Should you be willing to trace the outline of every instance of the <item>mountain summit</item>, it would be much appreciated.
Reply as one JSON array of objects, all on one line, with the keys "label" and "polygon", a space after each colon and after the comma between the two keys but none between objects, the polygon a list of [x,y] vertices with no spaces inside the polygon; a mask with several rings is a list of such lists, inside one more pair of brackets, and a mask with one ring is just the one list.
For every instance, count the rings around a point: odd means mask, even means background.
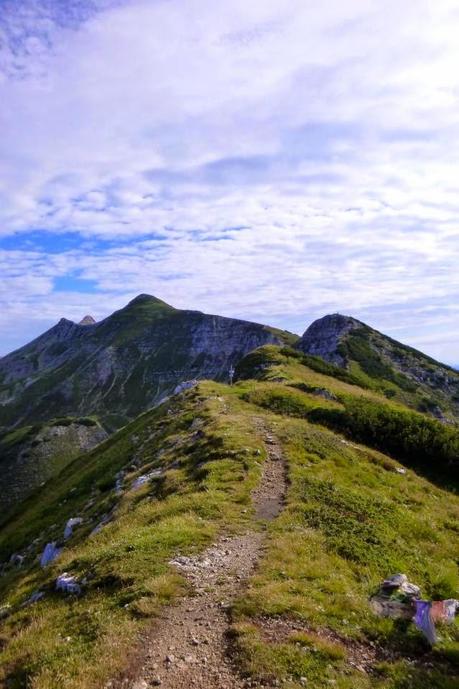
[{"label": "mountain summit", "polygon": [[79,325],[83,325],[85,326],[90,325],[94,325],[96,322],[94,318],[90,315],[86,315],[78,324]]},{"label": "mountain summit", "polygon": [[339,314],[331,314],[317,320],[311,324],[296,344],[297,349],[307,354],[318,356],[328,362],[339,366],[348,370],[369,386],[384,390],[388,397],[399,395],[402,401],[416,407],[420,411],[426,412],[446,421],[454,421],[459,414],[459,374],[456,370],[437,361],[417,350],[401,343],[381,333],[355,318]]},{"label": "mountain summit", "polygon": [[142,294],[98,324],[88,317],[78,324],[64,319],[29,344],[2,358],[0,362],[0,428],[45,420],[65,414],[78,415],[97,414],[109,431],[117,428],[167,395],[182,381],[197,378],[226,379],[230,368],[251,350],[265,344],[282,344],[295,342],[296,336],[260,324],[187,310],[179,310],[152,296]]}]

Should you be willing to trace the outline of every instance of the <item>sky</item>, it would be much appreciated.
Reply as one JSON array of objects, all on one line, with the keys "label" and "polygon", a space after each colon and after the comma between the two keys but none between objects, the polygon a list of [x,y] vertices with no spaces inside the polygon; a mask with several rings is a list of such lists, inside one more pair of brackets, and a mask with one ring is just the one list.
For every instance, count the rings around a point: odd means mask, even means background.
[{"label": "sky", "polygon": [[315,319],[334,311],[351,315],[447,363],[459,364],[459,6],[455,0],[220,0],[0,0],[0,356],[28,341],[64,317],[79,321],[87,312],[99,320],[144,291],[176,306],[264,322],[300,333]]}]

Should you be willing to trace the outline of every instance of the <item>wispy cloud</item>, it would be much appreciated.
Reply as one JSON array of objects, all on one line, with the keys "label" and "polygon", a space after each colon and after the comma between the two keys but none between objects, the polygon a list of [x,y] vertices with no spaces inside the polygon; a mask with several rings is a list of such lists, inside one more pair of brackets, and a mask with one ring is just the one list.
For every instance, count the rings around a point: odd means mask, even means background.
[{"label": "wispy cloud", "polygon": [[[92,309],[99,318],[139,291],[151,292],[179,306],[259,319],[301,331],[311,319],[334,309],[351,313],[443,359],[454,361],[459,304],[459,248],[457,163],[459,151],[457,112],[459,92],[459,14],[454,2],[352,0],[319,4],[303,0],[256,2],[225,0],[218,9],[208,0],[108,1],[60,3],[55,0],[30,0],[24,3],[2,2],[0,77],[0,213],[3,351],[18,344],[62,314],[77,318]],[[24,318],[28,323],[21,331],[16,324]]]}]

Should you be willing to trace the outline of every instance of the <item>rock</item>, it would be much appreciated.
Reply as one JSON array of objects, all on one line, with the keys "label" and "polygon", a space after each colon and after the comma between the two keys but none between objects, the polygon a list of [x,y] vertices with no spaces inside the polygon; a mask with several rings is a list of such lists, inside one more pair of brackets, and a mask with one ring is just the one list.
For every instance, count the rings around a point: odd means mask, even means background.
[{"label": "rock", "polygon": [[160,477],[164,473],[162,469],[155,469],[147,474],[139,476],[137,479],[135,479],[131,487],[132,490],[136,490],[150,481],[151,479]]},{"label": "rock", "polygon": [[198,381],[194,379],[195,380],[184,381],[178,384],[174,389],[173,394],[176,395],[181,393],[196,386],[198,383]]},{"label": "rock", "polygon": [[345,360],[339,351],[339,345],[342,339],[351,331],[362,327],[362,323],[353,318],[339,314],[332,314],[317,320],[310,325],[301,338],[294,346],[307,354],[318,356],[329,362],[342,366],[345,364]]},{"label": "rock", "polygon": [[90,535],[91,536],[98,534],[102,529],[105,526],[110,522],[112,518],[112,514],[111,513],[103,516],[101,520],[91,532]]},{"label": "rock", "polygon": [[74,527],[79,525],[83,522],[83,518],[79,517],[75,517],[77,518],[71,518],[67,521],[64,532],[64,540],[66,540],[72,536]]},{"label": "rock", "polygon": [[83,326],[88,326],[96,324],[96,320],[90,315],[86,315],[83,319],[82,318],[78,324],[78,325]]},{"label": "rock", "polygon": [[45,547],[40,560],[40,566],[45,567],[48,565],[58,557],[61,551],[61,549],[57,547],[55,542],[49,542]]},{"label": "rock", "polygon": [[37,591],[33,592],[29,598],[21,605],[24,607],[34,604],[40,600],[45,596],[45,592],[41,591]]},{"label": "rock", "polygon": [[314,395],[319,396],[327,400],[332,401],[336,401],[337,399],[336,395],[327,389],[325,388],[316,388],[313,393]]},{"label": "rock", "polygon": [[384,580],[382,584],[382,588],[397,588],[402,585],[408,583],[408,577],[404,574],[398,573]]},{"label": "rock", "polygon": [[140,679],[136,681],[131,685],[131,689],[148,689],[149,685],[144,679]]},{"label": "rock", "polygon": [[116,474],[115,481],[115,491],[117,495],[121,495],[123,491],[123,489],[124,471],[121,471]]},{"label": "rock", "polygon": [[9,564],[19,567],[21,567],[24,561],[24,556],[17,553],[14,553],[10,558],[9,562],[11,563]]},{"label": "rock", "polygon": [[56,581],[55,587],[57,591],[74,595],[81,595],[81,586],[78,582],[76,577],[65,572],[63,574],[59,575]]}]

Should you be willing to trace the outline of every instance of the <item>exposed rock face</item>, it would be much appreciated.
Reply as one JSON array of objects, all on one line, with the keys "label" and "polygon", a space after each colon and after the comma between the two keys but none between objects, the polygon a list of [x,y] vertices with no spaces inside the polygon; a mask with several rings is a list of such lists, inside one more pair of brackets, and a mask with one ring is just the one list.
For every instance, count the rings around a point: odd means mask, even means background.
[{"label": "exposed rock face", "polygon": [[305,353],[318,356],[329,362],[343,367],[347,362],[343,356],[339,351],[339,345],[343,337],[352,330],[362,327],[362,323],[351,317],[338,314],[332,314],[315,321],[310,325],[296,345],[296,347]]},{"label": "exposed rock face", "polygon": [[94,325],[96,322],[94,318],[90,315],[86,315],[79,323],[80,327],[82,324],[83,326]]},{"label": "exposed rock face", "polygon": [[47,480],[65,466],[76,456],[91,449],[108,437],[106,431],[97,423],[90,420],[68,420],[56,421],[41,425],[17,429],[0,437],[0,490],[2,506],[2,513],[6,513],[10,508],[25,498],[43,482]]},{"label": "exposed rock face", "polygon": [[124,308],[99,323],[88,325],[77,324],[65,319],[29,344],[0,360],[0,426],[10,426],[62,415],[99,415],[109,429],[117,428],[173,391],[176,385],[184,380],[208,378],[226,380],[230,367],[251,350],[264,344],[292,342],[292,335],[256,323],[204,314],[200,312],[178,310],[151,296],[141,294]]}]

